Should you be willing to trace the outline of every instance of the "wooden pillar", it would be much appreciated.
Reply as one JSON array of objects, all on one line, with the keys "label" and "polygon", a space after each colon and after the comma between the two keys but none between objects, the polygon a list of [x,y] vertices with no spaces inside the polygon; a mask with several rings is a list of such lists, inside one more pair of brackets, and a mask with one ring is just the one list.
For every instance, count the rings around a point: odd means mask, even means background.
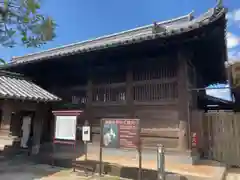
[{"label": "wooden pillar", "polygon": [[132,69],[129,68],[126,73],[126,101],[127,105],[126,103],[127,110],[129,114],[130,118],[134,118],[135,116],[134,105],[134,101],[133,86],[133,76]]},{"label": "wooden pillar", "polygon": [[[195,91],[190,92],[193,94],[193,105],[192,105],[194,109],[197,109],[198,107],[197,108],[198,104],[198,93],[199,92]],[[197,75],[195,67],[194,68],[194,79],[193,88],[198,88],[197,83]]]},{"label": "wooden pillar", "polygon": [[87,85],[86,94],[87,98],[86,107],[85,114],[86,112],[86,119],[84,120],[88,120],[88,121],[90,124],[91,126],[93,122],[92,110],[93,94],[93,88],[92,75],[92,71],[90,67],[88,74],[88,78]]},{"label": "wooden pillar", "polygon": [[178,103],[179,123],[179,142],[178,144],[179,150],[185,151],[189,149],[189,118],[189,101],[188,86],[187,67],[187,62],[184,55],[184,52],[180,51],[178,53]]},{"label": "wooden pillar", "polygon": [[47,104],[38,104],[36,109],[35,114],[33,121],[33,135],[32,154],[38,154],[39,152],[41,140],[43,128],[44,121],[46,117],[47,109]]},{"label": "wooden pillar", "polygon": [[86,104],[87,108],[91,108],[92,104],[92,98],[93,100],[92,93],[93,84],[91,79],[88,79],[87,86],[87,103]]},{"label": "wooden pillar", "polygon": [[5,100],[2,105],[2,113],[1,126],[0,130],[1,128],[1,134],[8,135],[10,134],[11,116],[12,118],[12,108],[14,107],[12,107],[10,102],[7,100]]},{"label": "wooden pillar", "polygon": [[[96,123],[97,122],[94,122],[92,103],[93,103],[93,87],[92,72],[93,74],[92,69],[93,71],[92,66],[92,65],[90,62],[90,67],[88,71],[88,75],[87,86],[86,93],[87,99],[86,106],[84,114],[85,119],[84,119],[83,123],[87,120],[92,130],[91,131],[91,132],[95,131],[92,129],[95,128],[97,124],[97,128],[100,127],[100,121]],[[95,139],[93,135],[93,133],[91,133],[91,140],[90,140],[91,142],[95,141]],[[100,140],[99,141],[100,143]]]},{"label": "wooden pillar", "polygon": [[93,99],[92,95],[92,91],[93,87],[92,80],[90,79],[88,79],[87,86],[87,103],[86,104],[87,110],[91,110],[92,106],[92,99]]}]

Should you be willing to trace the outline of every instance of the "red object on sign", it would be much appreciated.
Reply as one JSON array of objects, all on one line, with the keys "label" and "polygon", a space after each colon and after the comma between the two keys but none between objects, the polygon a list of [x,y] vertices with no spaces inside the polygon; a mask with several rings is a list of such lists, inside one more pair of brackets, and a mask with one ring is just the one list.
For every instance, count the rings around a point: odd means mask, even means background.
[{"label": "red object on sign", "polygon": [[193,132],[195,133],[192,133],[192,147],[197,147],[197,142],[198,144],[197,139],[197,133]]}]

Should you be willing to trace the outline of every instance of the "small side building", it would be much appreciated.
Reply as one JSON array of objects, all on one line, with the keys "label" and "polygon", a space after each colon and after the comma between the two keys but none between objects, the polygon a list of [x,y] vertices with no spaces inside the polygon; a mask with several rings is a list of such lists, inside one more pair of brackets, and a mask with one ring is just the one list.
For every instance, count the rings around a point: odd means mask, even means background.
[{"label": "small side building", "polygon": [[43,126],[50,117],[47,117],[48,113],[51,109],[50,104],[60,100],[58,97],[41,88],[30,80],[19,74],[1,70],[0,73],[0,146],[4,149],[6,145],[10,146],[14,143],[18,144],[22,136],[22,125],[23,117],[27,115],[31,116],[31,120],[29,138],[31,135],[32,141],[32,145],[39,147],[42,136],[42,130]]}]

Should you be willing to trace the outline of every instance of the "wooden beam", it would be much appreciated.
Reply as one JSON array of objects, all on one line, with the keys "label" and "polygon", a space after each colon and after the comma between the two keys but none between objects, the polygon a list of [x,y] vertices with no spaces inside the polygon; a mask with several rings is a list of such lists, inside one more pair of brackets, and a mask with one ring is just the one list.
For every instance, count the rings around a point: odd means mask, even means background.
[{"label": "wooden beam", "polygon": [[93,86],[92,75],[92,71],[91,67],[92,69],[91,65],[88,72],[88,78],[86,90],[86,94],[87,98],[86,107],[85,112],[86,110],[86,118],[88,118],[84,120],[88,120],[88,123],[89,121],[91,125],[92,121],[92,117],[93,118],[92,114],[92,110],[93,94]]},{"label": "wooden beam", "polygon": [[187,71],[187,62],[185,58],[183,50],[179,50],[178,53],[178,103],[179,123],[179,150],[185,151],[189,149],[188,139],[189,133],[189,127],[188,113],[189,104],[188,106],[189,100],[188,93],[188,85],[187,80],[188,82]]},{"label": "wooden beam", "polygon": [[126,94],[127,108],[129,112],[130,118],[135,118],[134,103],[134,99],[133,84],[133,75],[132,68],[128,68],[127,72],[126,73]]}]

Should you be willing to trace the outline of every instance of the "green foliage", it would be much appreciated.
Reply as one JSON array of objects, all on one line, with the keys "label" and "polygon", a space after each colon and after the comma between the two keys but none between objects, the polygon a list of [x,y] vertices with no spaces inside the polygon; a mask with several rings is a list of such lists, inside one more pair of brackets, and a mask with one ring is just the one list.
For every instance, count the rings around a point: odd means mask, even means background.
[{"label": "green foliage", "polygon": [[7,47],[13,47],[17,44],[21,44],[27,47],[39,47],[47,42],[52,40],[56,36],[55,33],[56,24],[50,17],[42,15],[39,11],[40,9],[40,0],[0,0],[0,45]]},{"label": "green foliage", "polygon": [[5,65],[6,63],[6,61],[0,58],[0,65]]}]

